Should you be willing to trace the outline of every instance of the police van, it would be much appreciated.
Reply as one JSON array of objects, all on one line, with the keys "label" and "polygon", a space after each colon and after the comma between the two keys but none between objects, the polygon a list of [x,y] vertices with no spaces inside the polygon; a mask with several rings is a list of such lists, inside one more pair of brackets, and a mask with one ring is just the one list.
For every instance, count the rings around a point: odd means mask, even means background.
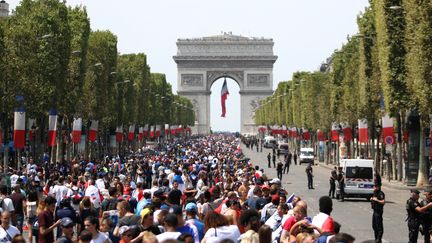
[{"label": "police van", "polygon": [[[374,179],[374,161],[365,159],[342,159],[340,165],[342,169],[345,180],[344,194],[344,198],[350,198],[354,197],[361,198],[366,198],[368,201],[373,195]],[[340,198],[340,192],[338,186],[336,193],[337,198]]]}]

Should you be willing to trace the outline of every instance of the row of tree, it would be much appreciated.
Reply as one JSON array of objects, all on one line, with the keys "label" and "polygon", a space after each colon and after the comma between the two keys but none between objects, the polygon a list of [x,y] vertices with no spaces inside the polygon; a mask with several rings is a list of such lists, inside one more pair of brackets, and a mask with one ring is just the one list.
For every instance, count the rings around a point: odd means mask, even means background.
[{"label": "row of tree", "polygon": [[[194,124],[194,115],[192,103],[187,99],[173,94],[171,85],[167,82],[164,74],[151,73],[145,54],[119,54],[117,48],[117,37],[109,31],[90,30],[90,20],[84,7],[67,7],[64,1],[54,0],[23,0],[10,17],[0,20],[0,68],[1,122],[3,130],[3,141],[11,139],[10,133],[13,127],[13,108],[25,106],[28,118],[36,118],[37,130],[37,143],[41,145],[41,151],[45,148],[49,109],[54,108],[59,112],[59,124],[65,124],[58,129],[71,130],[71,125],[74,117],[80,117],[87,121],[98,120],[100,135],[114,133],[116,126],[121,125],[125,127],[129,124],[141,125],[148,124],[173,124],[186,126]],[[84,127],[89,124],[85,122]]]},{"label": "row of tree", "polygon": [[[384,114],[390,115],[394,120],[397,142],[393,149],[388,173],[391,179],[405,180],[403,170],[408,174],[415,172],[418,176],[416,180],[417,185],[427,184],[429,166],[428,153],[425,149],[424,142],[429,133],[429,128],[431,121],[432,105],[432,20],[430,16],[432,6],[429,2],[413,0],[370,0],[370,5],[357,18],[359,33],[348,38],[347,43],[333,53],[317,72],[296,72],[290,81],[279,83],[274,95],[262,101],[260,108],[256,112],[255,120],[257,124],[270,124],[289,125],[307,128],[311,131],[321,130],[329,133],[332,122],[346,122],[356,131],[358,119],[367,119],[370,137],[370,142],[366,152],[377,161],[382,161],[384,153],[379,139],[380,119]],[[402,136],[407,134],[405,142]]]}]

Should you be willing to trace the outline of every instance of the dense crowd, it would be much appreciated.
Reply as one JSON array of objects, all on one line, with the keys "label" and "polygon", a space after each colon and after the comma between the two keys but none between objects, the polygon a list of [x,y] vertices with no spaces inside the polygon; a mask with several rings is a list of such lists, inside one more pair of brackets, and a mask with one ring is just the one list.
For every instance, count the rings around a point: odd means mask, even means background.
[{"label": "dense crowd", "polygon": [[35,162],[31,157],[21,170],[12,170],[1,180],[0,191],[0,207],[1,212],[0,242],[37,242],[41,243],[62,242],[120,243],[137,242],[200,242],[204,243],[221,242],[263,242],[354,242],[354,238],[348,234],[340,233],[340,226],[330,215],[332,211],[332,198],[325,196],[316,200],[319,205],[320,213],[312,218],[308,214],[307,203],[283,186],[279,178],[269,178],[259,166],[254,166],[249,158],[245,157],[240,148],[240,140],[234,136],[224,135],[212,135],[210,136],[171,140],[160,144],[154,150],[144,147],[123,156],[107,156],[103,160],[89,161],[79,157],[68,163],[50,163],[48,154],[41,161]]}]

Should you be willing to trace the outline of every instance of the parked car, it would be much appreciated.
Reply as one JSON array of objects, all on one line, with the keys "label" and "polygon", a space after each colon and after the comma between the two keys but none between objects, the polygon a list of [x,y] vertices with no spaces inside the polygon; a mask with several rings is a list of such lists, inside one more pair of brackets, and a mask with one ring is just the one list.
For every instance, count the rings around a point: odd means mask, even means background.
[{"label": "parked car", "polygon": [[[352,197],[361,198],[365,198],[368,200],[373,196],[374,176],[373,170],[374,166],[373,164],[374,162],[373,160],[359,159],[343,159],[340,164],[345,178],[344,198],[354,198]],[[340,197],[340,191],[338,186],[336,193],[336,198],[339,199]]]},{"label": "parked car", "polygon": [[266,148],[277,148],[277,140],[272,136],[268,136],[264,138],[264,142],[263,146]]},{"label": "parked car", "polygon": [[279,143],[278,145],[278,149],[277,153],[283,155],[288,154],[289,152],[289,147],[288,143]]},{"label": "parked car", "polygon": [[306,163],[314,163],[314,152],[313,148],[302,148],[300,149],[299,160],[299,164]]}]

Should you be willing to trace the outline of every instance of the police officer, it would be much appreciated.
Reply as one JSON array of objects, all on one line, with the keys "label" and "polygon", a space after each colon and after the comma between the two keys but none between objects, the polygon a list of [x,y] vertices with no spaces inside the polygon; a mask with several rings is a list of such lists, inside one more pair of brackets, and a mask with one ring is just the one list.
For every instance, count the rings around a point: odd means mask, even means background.
[{"label": "police officer", "polygon": [[[429,231],[432,230],[432,208],[428,208],[423,214],[422,217],[422,225],[423,229],[424,241],[426,243],[430,243],[430,240]],[[422,200],[421,205],[422,206],[426,206],[430,203],[432,202],[432,188],[428,188],[426,189],[425,189],[423,195],[424,193],[425,198]]]},{"label": "police officer", "polygon": [[329,193],[329,197],[335,198],[336,185],[337,175],[337,167],[333,167],[335,168],[331,171],[330,179],[329,177],[330,188]]},{"label": "police officer", "polygon": [[344,193],[345,185],[345,179],[344,174],[342,170],[342,167],[339,167],[338,170],[337,178],[339,186],[340,201],[341,199],[342,203],[344,201],[345,191]]},{"label": "police officer", "polygon": [[419,228],[419,227],[421,223],[421,214],[425,212],[430,208],[432,208],[432,202],[428,203],[427,205],[422,207],[420,203],[418,202],[420,193],[419,191],[415,189],[411,189],[411,197],[407,200],[406,204],[406,208],[408,215],[407,220],[409,232],[409,243],[416,243],[418,238]]},{"label": "police officer", "polygon": [[375,183],[374,188],[374,193],[370,200],[371,202],[371,206],[373,210],[372,224],[375,236],[375,243],[380,243],[382,242],[383,230],[383,207],[385,203],[385,195],[381,190],[381,185]]}]

